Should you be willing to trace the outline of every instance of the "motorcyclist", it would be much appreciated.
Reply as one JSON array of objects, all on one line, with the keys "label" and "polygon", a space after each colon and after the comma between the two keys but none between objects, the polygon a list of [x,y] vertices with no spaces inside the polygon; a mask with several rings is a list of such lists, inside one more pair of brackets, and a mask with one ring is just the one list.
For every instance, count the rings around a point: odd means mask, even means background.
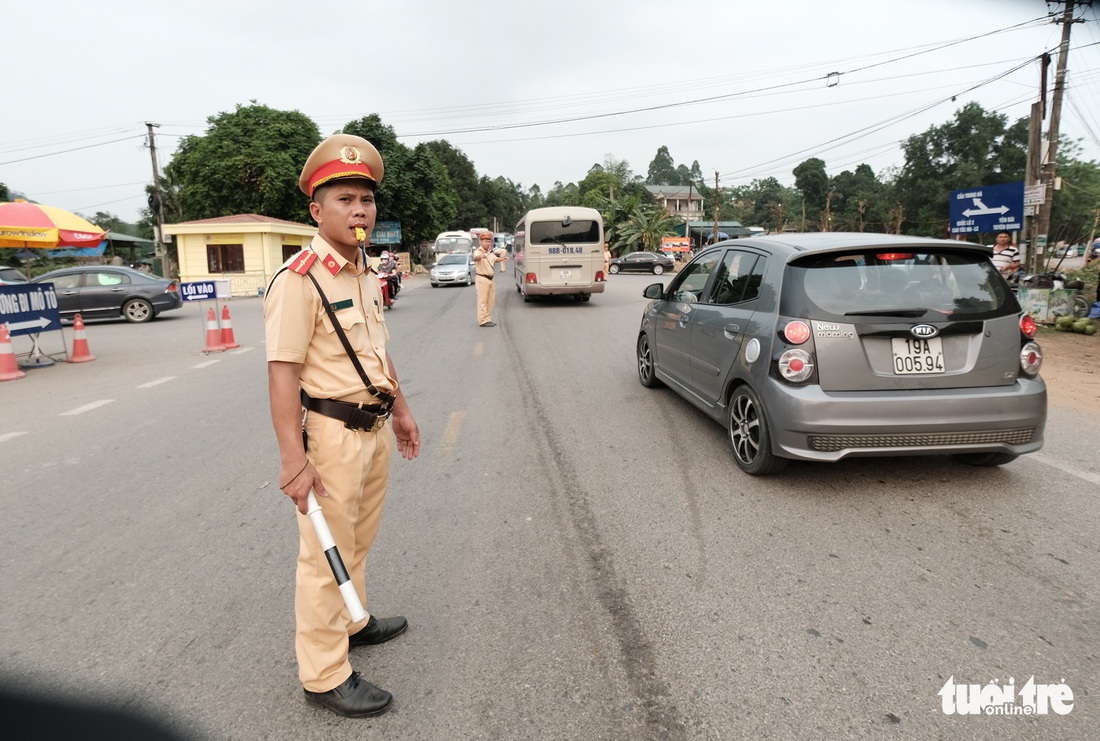
[{"label": "motorcyclist", "polygon": [[380,279],[384,279],[386,285],[388,297],[388,306],[392,306],[394,300],[400,290],[400,283],[399,266],[396,260],[389,251],[383,251],[380,256],[379,275]]}]

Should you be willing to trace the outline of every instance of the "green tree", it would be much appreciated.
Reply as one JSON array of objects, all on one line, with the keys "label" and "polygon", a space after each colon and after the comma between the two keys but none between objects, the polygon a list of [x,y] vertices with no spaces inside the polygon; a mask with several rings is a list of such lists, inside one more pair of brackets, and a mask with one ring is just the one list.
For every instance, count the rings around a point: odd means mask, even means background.
[{"label": "green tree", "polygon": [[548,207],[557,206],[580,205],[579,189],[575,183],[563,184],[559,181],[556,181],[553,187],[547,193],[543,205]]},{"label": "green tree", "polygon": [[676,168],[667,146],[663,145],[658,148],[655,158],[650,162],[645,182],[649,185],[674,185],[687,184],[681,182],[681,177]]},{"label": "green tree", "polygon": [[1061,178],[1062,188],[1054,192],[1048,242],[1052,245],[1064,240],[1069,245],[1081,244],[1088,240],[1100,208],[1100,165],[1094,161],[1083,161],[1075,158],[1081,148],[1071,142],[1061,144],[1058,159],[1057,175]]},{"label": "green tree", "polygon": [[639,204],[630,212],[628,218],[616,229],[617,245],[621,250],[628,251],[636,249],[655,252],[659,251],[663,237],[673,235],[675,227],[682,223],[680,219],[659,208]]},{"label": "green tree", "polygon": [[184,137],[165,171],[168,178],[179,185],[178,194],[182,220],[201,219],[240,213],[255,213],[290,220],[308,223],[308,202],[299,191],[297,185],[302,164],[320,140],[319,130],[313,121],[299,111],[280,111],[254,102],[248,106],[238,105],[234,112],[224,112],[209,118],[206,134]]},{"label": "green tree", "polygon": [[799,164],[793,171],[795,178],[795,187],[801,194],[805,210],[807,224],[817,224],[826,204],[827,195],[830,189],[830,180],[826,172],[824,161],[818,158],[810,158]]},{"label": "green tree", "polygon": [[0,182],[0,202],[9,202],[11,199],[11,195],[8,188],[6,184]]},{"label": "green tree", "polygon": [[478,200],[479,180],[475,167],[465,154],[445,140],[434,140],[425,144],[445,167],[457,200],[456,204],[457,212],[449,228],[454,229],[467,229],[485,225],[488,214],[483,204]]},{"label": "green tree", "polygon": [[[734,188],[731,197],[733,204],[732,214],[736,220],[746,225],[760,226],[771,232],[783,231],[796,213],[801,221],[801,194],[796,189],[783,186],[773,177],[753,181],[747,186]],[[725,221],[726,208],[724,205],[722,212]]]},{"label": "green tree", "polygon": [[957,111],[953,120],[908,138],[903,145],[905,162],[895,182],[897,199],[904,215],[903,229],[905,233],[929,236],[945,236],[948,217],[949,191],[981,185],[995,185],[1024,179],[1027,143],[1027,121],[1021,118],[1009,128],[1006,115],[986,112],[979,104],[972,102]]}]

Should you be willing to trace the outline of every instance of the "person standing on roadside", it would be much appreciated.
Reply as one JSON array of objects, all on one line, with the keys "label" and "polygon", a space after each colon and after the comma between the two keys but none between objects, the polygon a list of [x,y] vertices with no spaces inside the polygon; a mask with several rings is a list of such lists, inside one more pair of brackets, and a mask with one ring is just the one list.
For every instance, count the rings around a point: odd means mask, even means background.
[{"label": "person standing on roadside", "polygon": [[349,649],[386,642],[404,632],[408,624],[404,616],[352,622],[323,548],[306,513],[309,493],[314,492],[361,603],[365,604],[365,560],[379,528],[395,441],[399,455],[410,461],[419,455],[420,434],[400,386],[393,361],[387,352],[382,289],[364,250],[377,214],[375,192],[383,179],[383,161],[374,146],[360,137],[340,133],[321,142],[307,159],[298,183],[310,200],[309,210],[319,229],[308,248],[287,261],[269,282],[264,301],[270,408],[281,459],[278,487],[296,504],[299,535],[295,598],[296,654],[306,702],[348,717],[374,716],[389,710],[393,695],[362,679],[349,663]]},{"label": "person standing on roadside", "polygon": [[610,266],[612,257],[609,246],[609,242],[605,242],[604,249],[604,271],[605,281],[610,273]]},{"label": "person standing on roadside", "polygon": [[504,249],[492,250],[492,233],[482,232],[479,237],[479,244],[473,254],[476,275],[478,324],[482,327],[496,327],[495,323],[491,321],[491,315],[495,302],[495,264],[508,261],[507,255]]},{"label": "person standing on roadside", "polygon": [[993,250],[992,261],[994,265],[1002,275],[1010,275],[1020,269],[1019,253],[1017,247],[1011,244],[1011,234],[1005,230],[997,233]]}]

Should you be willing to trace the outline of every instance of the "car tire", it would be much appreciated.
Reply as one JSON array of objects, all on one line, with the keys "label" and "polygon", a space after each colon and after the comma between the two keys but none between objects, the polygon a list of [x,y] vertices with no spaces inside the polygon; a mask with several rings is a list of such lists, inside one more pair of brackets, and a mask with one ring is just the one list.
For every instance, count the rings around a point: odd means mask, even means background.
[{"label": "car tire", "polygon": [[152,304],[143,299],[131,299],[124,304],[122,308],[122,314],[126,320],[132,323],[144,323],[150,321],[154,318],[155,314]]},{"label": "car tire", "polygon": [[973,453],[957,454],[952,456],[957,460],[968,465],[980,467],[992,467],[1004,465],[1015,461],[1019,456],[1015,454],[996,452],[988,452],[986,453]]},{"label": "car tire", "polygon": [[639,381],[644,387],[651,388],[658,388],[664,384],[656,377],[655,370],[655,362],[651,345],[647,334],[643,333],[638,338],[637,347],[637,362]]},{"label": "car tire", "polygon": [[609,268],[610,275],[611,274],[618,274],[620,271],[620,266],[615,264],[612,264]]},{"label": "car tire", "polygon": [[434,288],[439,287],[439,284],[434,282],[429,285]]},{"label": "car tire", "polygon": [[745,472],[751,475],[761,476],[777,474],[787,467],[789,460],[772,454],[769,425],[763,408],[758,396],[750,387],[743,385],[736,390],[731,398],[727,411],[727,429],[737,465]]},{"label": "car tire", "polygon": [[661,275],[664,271],[664,267],[660,264],[656,264],[653,268],[653,275]]}]

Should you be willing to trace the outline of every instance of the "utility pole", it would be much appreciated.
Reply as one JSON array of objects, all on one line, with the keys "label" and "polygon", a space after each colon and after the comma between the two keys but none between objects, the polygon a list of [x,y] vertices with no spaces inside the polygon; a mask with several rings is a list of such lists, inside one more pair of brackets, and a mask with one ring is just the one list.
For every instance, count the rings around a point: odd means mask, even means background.
[{"label": "utility pole", "polygon": [[1048,129],[1046,159],[1042,166],[1041,181],[1046,187],[1046,198],[1040,207],[1035,232],[1035,237],[1032,251],[1037,263],[1039,249],[1046,249],[1040,242],[1048,237],[1054,192],[1057,153],[1061,107],[1064,89],[1071,27],[1075,0],[1064,0],[1065,8],[1061,22],[1063,26],[1060,46]]},{"label": "utility pole", "polygon": [[155,236],[156,255],[160,259],[162,277],[170,277],[171,272],[163,236],[163,199],[160,187],[160,181],[154,133],[153,129],[160,126],[154,123],[146,122],[148,133],[148,139],[151,156],[153,173],[153,184],[154,192],[150,199],[149,205],[156,219]]},{"label": "utility pole", "polygon": [[712,236],[712,244],[718,241],[719,222],[720,206],[719,173],[716,169],[715,174],[715,195],[714,216],[714,220]]}]

